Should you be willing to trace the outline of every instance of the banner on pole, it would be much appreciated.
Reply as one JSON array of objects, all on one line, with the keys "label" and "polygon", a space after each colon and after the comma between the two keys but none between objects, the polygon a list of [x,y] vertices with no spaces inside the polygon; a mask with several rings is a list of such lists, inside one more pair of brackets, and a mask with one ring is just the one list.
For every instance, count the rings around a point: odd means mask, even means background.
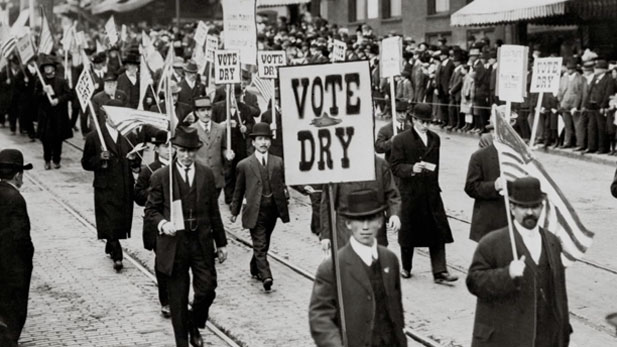
[{"label": "banner on pole", "polygon": [[85,113],[88,107],[88,104],[95,90],[94,82],[90,73],[89,69],[83,69],[76,84],[75,89],[77,95],[81,106],[82,111]]},{"label": "banner on pole", "polygon": [[528,61],[528,47],[519,45],[502,45],[498,51],[498,65],[496,93],[501,101],[522,102],[526,94],[527,71]]},{"label": "banner on pole", "polygon": [[118,41],[118,34],[115,22],[113,15],[112,15],[105,25],[105,30],[111,46],[115,45]]},{"label": "banner on pole", "polygon": [[224,46],[225,50],[238,50],[243,64],[256,65],[257,38],[256,19],[256,0],[222,0],[223,14],[224,38]]},{"label": "banner on pole", "polygon": [[203,46],[205,42],[209,28],[208,27],[203,21],[199,21],[195,32],[194,39],[196,41],[196,45],[199,46]]},{"label": "banner on pole", "polygon": [[286,59],[286,55],[285,51],[257,51],[258,77],[264,79],[274,79],[278,78],[278,73],[277,69],[279,66],[283,66],[287,65]]},{"label": "banner on pole", "polygon": [[35,55],[35,53],[29,33],[17,39],[16,46],[18,52],[23,63],[24,64],[28,63]]},{"label": "banner on pole", "polygon": [[402,38],[397,36],[388,38],[381,41],[380,52],[380,69],[382,78],[391,77],[400,75],[403,67],[402,50]]},{"label": "banner on pole", "polygon": [[375,175],[373,139],[374,129],[373,106],[371,100],[371,80],[368,60],[313,66],[285,66],[279,68],[280,93],[282,118],[282,126],[285,131],[283,138],[286,184],[293,185],[316,184],[375,180]]},{"label": "banner on pole", "polygon": [[217,50],[215,53],[215,60],[214,64],[215,74],[215,84],[228,84],[239,83],[241,82],[240,59],[240,55],[238,51],[234,50]]},{"label": "banner on pole", "polygon": [[537,93],[543,92],[548,93],[558,94],[560,82],[561,70],[563,59],[562,57],[551,57],[547,58],[535,58],[531,81],[530,92]]},{"label": "banner on pole", "polygon": [[206,61],[209,62],[213,63],[214,61],[214,56],[215,52],[218,48],[219,43],[218,38],[217,36],[212,35],[208,35],[206,36],[205,57]]},{"label": "banner on pole", "polygon": [[333,43],[332,58],[332,62],[341,62],[345,61],[346,53],[347,46],[345,42],[338,40],[334,40]]}]

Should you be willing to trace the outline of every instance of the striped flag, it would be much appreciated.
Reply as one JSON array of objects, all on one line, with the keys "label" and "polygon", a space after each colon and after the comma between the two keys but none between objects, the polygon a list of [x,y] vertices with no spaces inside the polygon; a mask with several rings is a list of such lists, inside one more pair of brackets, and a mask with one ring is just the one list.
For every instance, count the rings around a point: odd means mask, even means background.
[{"label": "striped flag", "polygon": [[495,128],[495,139],[494,144],[498,152],[503,176],[510,181],[521,177],[532,176],[540,180],[542,189],[547,195],[545,206],[539,224],[560,238],[562,248],[562,259],[566,267],[574,262],[583,258],[584,254],[591,245],[594,234],[583,225],[575,211],[557,185],[520,137],[508,123],[496,107],[493,116]]},{"label": "striped flag", "polygon": [[252,84],[258,91],[259,105],[267,105],[272,99],[274,92],[271,81],[267,79],[261,79],[255,74],[252,80]]},{"label": "striped flag", "polygon": [[144,125],[149,125],[157,129],[163,130],[167,130],[169,122],[165,115],[159,113],[134,109],[125,107],[103,106],[104,109],[111,122],[121,135],[125,136],[134,130]]},{"label": "striped flag", "polygon": [[14,37],[10,37],[2,42],[1,52],[2,56],[6,59],[8,59],[11,54],[15,50],[16,46],[16,40]]},{"label": "striped flag", "polygon": [[[14,36],[10,32],[11,28],[9,24],[9,13],[8,8],[4,10],[0,10],[0,40],[1,44],[0,49],[1,54],[5,61],[9,57],[14,50],[16,46],[16,40]],[[6,63],[6,61],[3,62]]]},{"label": "striped flag", "polygon": [[48,21],[43,10],[41,8],[41,15],[42,19],[41,26],[41,32],[39,44],[38,49],[38,54],[42,53],[48,55],[52,52],[54,45],[54,41],[49,25]]}]

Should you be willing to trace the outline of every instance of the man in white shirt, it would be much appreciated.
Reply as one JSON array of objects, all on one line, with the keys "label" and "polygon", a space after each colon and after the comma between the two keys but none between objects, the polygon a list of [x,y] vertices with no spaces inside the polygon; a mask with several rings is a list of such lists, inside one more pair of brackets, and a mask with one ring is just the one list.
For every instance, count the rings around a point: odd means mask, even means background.
[{"label": "man in white shirt", "polygon": [[[475,252],[466,280],[468,289],[477,299],[474,332],[471,346],[493,346],[498,347],[535,346],[567,347],[572,330],[569,324],[567,298],[565,283],[565,271],[561,258],[561,245],[558,237],[537,225],[542,212],[545,195],[541,190],[539,180],[533,177],[522,177],[508,185],[512,223],[512,236],[507,227],[489,233],[481,239]],[[516,248],[516,259],[512,253],[512,237]]]},{"label": "man in white shirt", "polygon": [[[346,216],[345,226],[352,232],[348,243],[336,252],[339,263],[340,285],[344,302],[347,346],[406,346],[406,339],[403,332],[404,322],[400,285],[399,263],[395,254],[386,248],[377,244],[376,236],[384,221],[387,205],[380,203],[375,190],[365,189],[352,192],[347,197],[347,208],[337,212]],[[312,336],[317,346],[343,346],[339,320],[339,310],[332,259],[330,256],[318,268],[309,306],[309,321]]]}]

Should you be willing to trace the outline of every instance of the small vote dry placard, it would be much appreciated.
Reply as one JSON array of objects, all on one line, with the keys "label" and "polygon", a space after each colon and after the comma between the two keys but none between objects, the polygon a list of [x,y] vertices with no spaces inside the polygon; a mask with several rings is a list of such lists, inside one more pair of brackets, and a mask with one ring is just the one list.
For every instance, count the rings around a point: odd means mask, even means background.
[{"label": "small vote dry placard", "polygon": [[235,50],[217,50],[215,53],[214,70],[215,68],[215,84],[228,84],[239,83],[241,82],[240,61],[239,52]]},{"label": "small vote dry placard", "polygon": [[280,66],[286,66],[286,56],[285,51],[258,51],[257,55],[258,69],[258,77],[265,79],[275,79],[278,77],[277,68]]}]

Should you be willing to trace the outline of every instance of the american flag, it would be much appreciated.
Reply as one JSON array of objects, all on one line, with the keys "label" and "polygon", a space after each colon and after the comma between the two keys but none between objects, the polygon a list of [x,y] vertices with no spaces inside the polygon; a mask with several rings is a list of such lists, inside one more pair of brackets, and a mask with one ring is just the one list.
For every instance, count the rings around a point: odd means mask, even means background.
[{"label": "american flag", "polygon": [[0,50],[2,55],[6,60],[14,50],[16,46],[16,40],[14,36],[10,32],[9,17],[8,8],[5,10],[0,10],[0,39],[1,43]]},{"label": "american flag", "polygon": [[41,54],[42,53],[48,55],[52,52],[54,45],[54,41],[49,25],[48,21],[43,10],[41,10],[41,15],[42,19],[41,26],[41,32],[38,50],[38,53]]},{"label": "american flag", "polygon": [[583,225],[578,216],[556,183],[549,175],[542,165],[534,156],[528,147],[501,114],[497,109],[493,116],[495,128],[495,139],[494,144],[499,154],[502,174],[508,181],[527,176],[532,176],[540,180],[542,189],[547,195],[545,206],[539,223],[545,229],[559,237],[562,245],[562,259],[566,266],[583,258],[584,254],[591,245],[594,234]]},{"label": "american flag", "polygon": [[259,100],[259,105],[267,105],[272,99],[274,92],[271,81],[267,79],[261,79],[255,74],[252,80],[252,85],[259,91],[257,96]]},{"label": "american flag", "polygon": [[144,125],[149,125],[161,130],[167,130],[169,122],[167,118],[164,114],[149,111],[137,110],[131,108],[108,106],[103,106],[104,109],[111,122],[121,135],[125,136],[134,130]]}]

